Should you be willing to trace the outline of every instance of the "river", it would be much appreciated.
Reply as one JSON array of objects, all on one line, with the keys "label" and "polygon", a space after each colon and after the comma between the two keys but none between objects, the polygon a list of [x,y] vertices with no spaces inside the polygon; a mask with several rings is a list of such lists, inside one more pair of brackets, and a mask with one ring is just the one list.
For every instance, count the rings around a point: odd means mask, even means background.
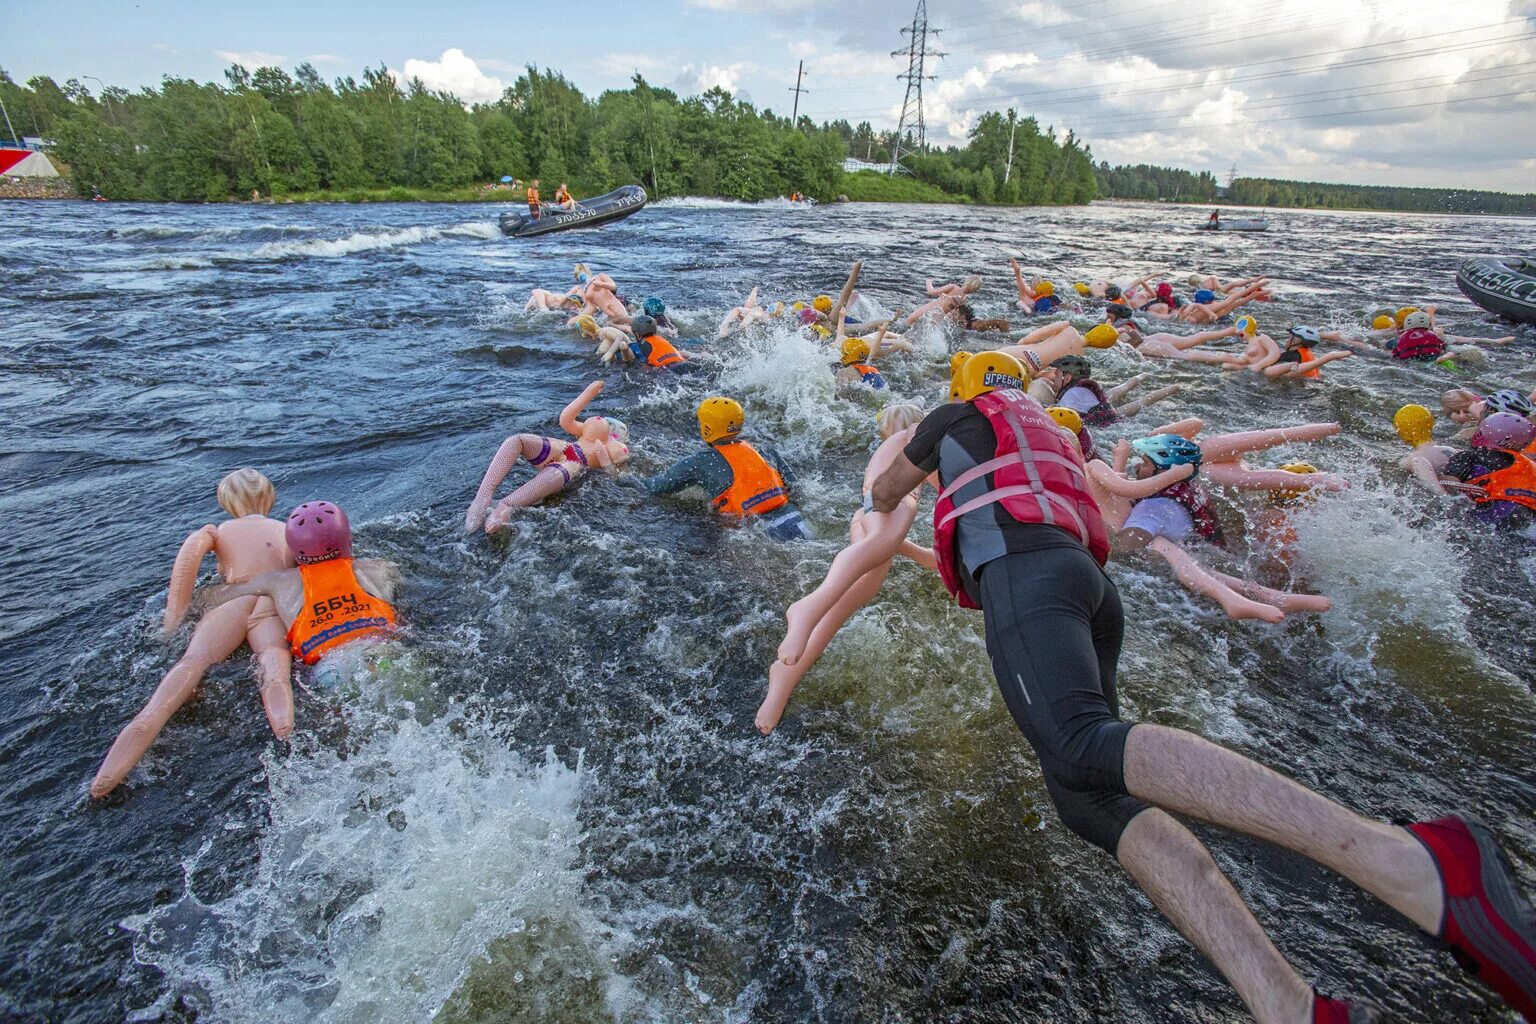
[{"label": "river", "polygon": [[[1274,276],[1280,300],[1255,308],[1263,325],[1355,326],[1370,306],[1434,303],[1457,334],[1506,334],[1454,291],[1453,268],[1470,253],[1536,252],[1536,220],[1279,211],[1268,235],[1196,234],[1189,210],[1130,205],[1018,210],[862,205],[817,208],[677,200],[601,230],[505,241],[488,206],[1,203],[0,502],[6,534],[0,607],[0,1018],[35,1021],[947,1021],[1244,1021],[1242,1004],[1106,857],[1063,829],[989,675],[979,616],[952,608],[934,577],[904,562],[808,677],[778,732],[762,739],[751,727],[787,603],[816,583],[838,547],[874,437],[874,401],[836,396],[824,352],[787,332],[701,344],[722,356],[699,381],[605,368],[554,318],[521,311],[530,286],[563,287],[576,259],[613,274],[628,297],[663,296],[688,337],[704,335],[757,283],[771,299],[834,291],[859,257],[867,304],[910,307],[925,278],[987,271],[979,312],[1006,314],[1008,254],[1061,280],[1165,269]],[[1353,482],[1299,515],[1300,572],[1335,608],[1276,627],[1228,621],[1143,556],[1113,566],[1129,616],[1120,692],[1127,716],[1193,728],[1376,816],[1421,816],[1468,808],[1495,827],[1536,884],[1535,547],[1475,533],[1402,479],[1390,416],[1405,401],[1436,407],[1443,387],[1536,387],[1529,330],[1466,376],[1360,358],[1326,368],[1323,382],[1283,383],[1098,353],[1098,378],[1116,382],[1140,367],[1185,389],[1159,412],[1203,415],[1216,431],[1337,418],[1343,436],[1258,457],[1268,465],[1304,458]],[[352,515],[359,553],[400,563],[405,641],[340,692],[300,690],[297,740],[280,748],[266,731],[244,655],[216,668],[117,795],[93,804],[86,789],[101,756],[187,642],[158,635],[170,562],[186,533],[217,518],[214,483],[243,464],[274,478],[280,512],[304,500],[335,499]],[[749,437],[774,441],[796,468],[818,540],[785,546],[712,520],[698,500],[654,498],[595,477],[493,539],[462,535],[463,513],[498,442],[516,431],[554,432],[562,405],[594,378],[609,381],[595,408],[625,418],[644,471],[698,449],[691,410],[708,388],[746,403]],[[1403,1022],[1512,1020],[1392,913],[1324,870],[1253,841],[1198,829],[1297,968],[1325,989],[1370,997]],[[888,364],[895,393],[934,405],[949,351],[977,341],[920,332],[921,356]],[[1263,505],[1228,494],[1219,504],[1234,533]]]}]

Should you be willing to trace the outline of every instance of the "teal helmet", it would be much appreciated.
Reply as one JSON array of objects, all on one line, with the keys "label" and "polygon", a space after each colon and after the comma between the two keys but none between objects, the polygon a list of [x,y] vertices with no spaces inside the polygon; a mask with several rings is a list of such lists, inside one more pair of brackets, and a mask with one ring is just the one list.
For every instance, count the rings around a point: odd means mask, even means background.
[{"label": "teal helmet", "polygon": [[657,317],[663,315],[666,310],[665,303],[659,297],[647,297],[643,302],[643,312],[652,317]]},{"label": "teal helmet", "polygon": [[1161,434],[1132,441],[1131,446],[1134,451],[1150,461],[1161,471],[1180,465],[1192,465],[1197,472],[1203,460],[1203,454],[1198,444],[1182,436],[1174,434]]}]

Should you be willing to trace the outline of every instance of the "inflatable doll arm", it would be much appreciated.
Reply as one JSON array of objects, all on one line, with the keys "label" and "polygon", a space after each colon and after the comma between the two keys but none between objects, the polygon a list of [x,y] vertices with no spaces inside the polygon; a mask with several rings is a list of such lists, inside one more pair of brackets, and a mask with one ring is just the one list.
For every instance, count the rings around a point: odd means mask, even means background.
[{"label": "inflatable doll arm", "polygon": [[1145,479],[1131,480],[1117,473],[1113,473],[1096,462],[1089,464],[1090,472],[1094,472],[1096,478],[1106,489],[1117,495],[1135,500],[1152,497],[1173,484],[1194,476],[1194,467],[1186,464],[1172,467]]},{"label": "inflatable doll arm", "polygon": [[850,270],[849,275],[831,311],[832,316],[835,320],[842,312],[852,299],[852,296],[862,272],[862,261],[855,261]]},{"label": "inflatable doll arm", "polygon": [[163,624],[164,631],[170,633],[180,624],[190,605],[197,577],[203,558],[214,550],[218,529],[212,525],[207,525],[187,536],[176,557],[171,574],[169,590]]},{"label": "inflatable doll arm", "polygon": [[586,387],[580,395],[569,403],[560,414],[559,421],[561,428],[573,436],[580,437],[583,424],[577,418],[586,407],[601,393],[605,386],[603,381],[594,381]]}]

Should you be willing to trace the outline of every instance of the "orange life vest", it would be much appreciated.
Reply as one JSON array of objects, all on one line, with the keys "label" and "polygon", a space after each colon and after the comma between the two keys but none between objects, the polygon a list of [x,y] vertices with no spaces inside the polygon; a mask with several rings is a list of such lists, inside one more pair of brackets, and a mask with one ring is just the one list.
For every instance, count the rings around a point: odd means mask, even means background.
[{"label": "orange life vest", "polygon": [[[1303,363],[1311,361],[1316,358],[1312,349],[1304,346],[1297,346],[1290,350],[1297,353],[1299,357],[1298,363]],[[1320,368],[1313,368],[1302,373],[1301,376],[1315,379],[1320,377]]]},{"label": "orange life vest", "polygon": [[762,514],[782,507],[789,502],[783,478],[766,459],[746,442],[736,441],[715,446],[715,450],[724,457],[732,470],[733,480],[727,488],[713,499],[714,509],[724,514],[743,517]]},{"label": "orange life vest", "polygon": [[1536,511],[1536,462],[1521,453],[1509,451],[1515,460],[1509,467],[1470,479],[1468,483],[1483,487],[1487,495],[1474,498],[1475,503],[1482,504],[1498,501],[1509,501]]},{"label": "orange life vest", "polygon": [[655,367],[664,367],[685,361],[684,357],[680,354],[672,344],[659,335],[652,335],[642,339],[651,346],[647,358],[648,365]]},{"label": "orange life vest", "polygon": [[571,196],[568,190],[564,188],[558,188],[555,194],[555,202],[558,204],[563,204],[570,200]]},{"label": "orange life vest", "polygon": [[882,375],[875,366],[855,362],[848,365],[858,373],[862,382],[876,390],[886,389],[887,385]]},{"label": "orange life vest", "polygon": [[356,578],[351,558],[337,558],[298,566],[303,584],[304,606],[290,627],[288,637],[293,655],[307,664],[314,664],[330,651],[346,643],[385,632],[395,623],[395,612],[390,604],[368,593]]},{"label": "orange life vest", "polygon": [[540,202],[540,193],[537,188],[530,186],[526,189],[526,196],[528,204],[531,209],[536,209]]}]

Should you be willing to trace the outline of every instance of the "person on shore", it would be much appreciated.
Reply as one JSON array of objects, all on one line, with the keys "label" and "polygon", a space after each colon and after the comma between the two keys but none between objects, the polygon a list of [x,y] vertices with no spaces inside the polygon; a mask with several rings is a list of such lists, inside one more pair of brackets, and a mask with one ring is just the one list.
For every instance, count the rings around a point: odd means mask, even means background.
[{"label": "person on shore", "polygon": [[904,496],[896,512],[886,517],[869,512],[869,487],[908,442],[924,414],[916,405],[904,404],[885,407],[877,418],[881,440],[864,473],[864,504],[852,517],[849,530],[850,544],[835,557],[821,585],[786,610],[787,631],[774,664],[770,667],[767,692],[755,718],[755,725],[765,736],[775,728],[796,687],[816,662],[845,622],[876,595],[888,574],[897,553],[929,569],[937,569],[933,552],[905,539],[917,513],[916,494]]},{"label": "person on shore", "polygon": [[730,519],[759,521],[773,540],[805,539],[811,536],[809,526],[789,498],[796,478],[773,447],[751,445],[739,437],[744,426],[744,409],[735,399],[714,395],[699,404],[696,415],[701,436],[708,448],[685,458],[662,473],[647,477],[623,477],[621,483],[642,487],[656,495],[672,494],[694,486],[713,496],[710,503],[715,512]]},{"label": "person on shore", "polygon": [[344,510],[327,500],[300,504],[290,514],[285,527],[285,540],[298,566],[264,573],[240,584],[217,588],[210,600],[216,605],[246,597],[269,597],[286,630],[292,655],[308,666],[324,667],[323,661],[353,643],[380,641],[395,631],[396,615],[393,603],[399,580],[398,569],[393,563],[378,559],[354,560],[350,525]]},{"label": "person on shore", "polygon": [[1200,841],[1172,815],[1189,816],[1284,846],[1342,874],[1475,963],[1478,975],[1518,1011],[1536,1015],[1536,917],[1488,828],[1461,814],[1394,827],[1365,818],[1236,753],[1181,730],[1120,719],[1115,680],[1125,621],[1116,586],[1101,568],[1109,554],[1108,530],[1084,482],[1083,462],[1074,442],[1023,390],[1023,369],[1012,357],[982,352],[961,366],[961,401],[934,409],[872,487],[871,510],[888,516],[935,470],[943,488],[935,511],[935,552],[944,584],[962,607],[981,609],[996,680],[1009,710],[1040,760],[1045,784],[1066,826],[1116,859],[1172,923],[1210,959],[1260,1022],[1364,1020],[1368,1009],[1321,995],[1299,976],[1272,943]]},{"label": "person on shore", "polygon": [[[276,739],[286,740],[294,728],[294,706],[290,680],[291,662],[272,601],[255,595],[207,611],[198,623],[183,655],[163,678],[145,706],[117,736],[90,787],[92,798],[105,797],[129,775],[176,711],[190,699],[208,669],[232,656],[242,644],[248,644],[256,660],[255,672],[268,723]],[[217,501],[231,519],[199,528],[184,540],[173,565],[162,627],[164,634],[172,634],[183,620],[191,604],[199,568],[206,554],[215,554],[221,576],[229,583],[241,583],[261,574],[295,565],[284,539],[284,525],[268,517],[277,497],[270,479],[254,469],[242,469],[226,475],[217,485]]]},{"label": "person on shore", "polygon": [[[628,427],[615,417],[594,416],[582,421],[578,416],[605,390],[603,381],[595,381],[564,408],[559,417],[560,427],[576,440],[562,444],[558,439],[526,433],[506,438],[495,454],[465,517],[465,533],[483,528],[488,534],[508,526],[513,510],[532,506],[573,485],[591,468],[610,469],[629,460]],[[492,507],[495,490],[521,458],[537,471],[534,477]]]}]

